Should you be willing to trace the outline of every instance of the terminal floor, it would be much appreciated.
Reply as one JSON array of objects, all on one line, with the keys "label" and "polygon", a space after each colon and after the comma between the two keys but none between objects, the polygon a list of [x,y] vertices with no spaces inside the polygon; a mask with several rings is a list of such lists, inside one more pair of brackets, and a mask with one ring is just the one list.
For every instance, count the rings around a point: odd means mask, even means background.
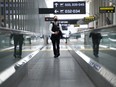
[{"label": "terminal floor", "polygon": [[76,61],[68,51],[68,49],[67,49],[63,47],[63,49],[61,46],[61,54],[59,58],[55,58],[53,57],[53,53],[51,49],[52,49],[51,47],[47,47],[47,48],[40,51],[35,57],[36,61],[34,61],[31,63],[35,65],[31,66],[28,66],[28,73],[20,83],[18,86],[19,87],[95,87],[94,85],[84,72]]}]

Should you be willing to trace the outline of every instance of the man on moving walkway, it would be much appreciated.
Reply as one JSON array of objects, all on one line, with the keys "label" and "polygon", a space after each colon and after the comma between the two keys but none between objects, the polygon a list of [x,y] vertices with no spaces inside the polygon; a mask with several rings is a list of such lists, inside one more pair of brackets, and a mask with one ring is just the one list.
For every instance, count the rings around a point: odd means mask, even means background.
[{"label": "man on moving walkway", "polygon": [[90,37],[92,37],[93,47],[93,53],[95,57],[98,57],[99,51],[99,47],[100,41],[102,38],[101,34],[97,32],[93,31],[92,31],[89,36]]},{"label": "man on moving walkway", "polygon": [[[11,34],[10,38],[13,38],[14,42],[14,57],[16,58],[18,58],[16,57],[21,58],[22,54],[22,50],[23,40],[24,42],[23,34]],[[18,44],[19,46],[18,51],[17,48]]]}]

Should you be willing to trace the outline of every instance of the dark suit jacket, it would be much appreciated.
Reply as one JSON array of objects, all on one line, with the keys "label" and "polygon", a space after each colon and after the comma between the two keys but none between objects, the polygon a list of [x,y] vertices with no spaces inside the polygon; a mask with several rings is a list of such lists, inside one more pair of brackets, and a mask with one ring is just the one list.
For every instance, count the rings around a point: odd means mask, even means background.
[{"label": "dark suit jacket", "polygon": [[23,34],[11,34],[10,38],[13,38],[14,40],[14,44],[20,43],[18,44],[23,44],[24,38],[23,39]]},{"label": "dark suit jacket", "polygon": [[59,32],[57,35],[53,34],[51,36],[52,41],[54,39],[58,39],[62,38],[62,33],[59,27],[59,23],[55,24],[56,23],[52,22],[53,26],[52,27],[52,31],[54,32],[58,31],[56,32]]},{"label": "dark suit jacket", "polygon": [[100,43],[100,41],[102,38],[101,34],[99,33],[91,32],[89,36],[90,37],[92,37],[92,42],[95,43]]}]

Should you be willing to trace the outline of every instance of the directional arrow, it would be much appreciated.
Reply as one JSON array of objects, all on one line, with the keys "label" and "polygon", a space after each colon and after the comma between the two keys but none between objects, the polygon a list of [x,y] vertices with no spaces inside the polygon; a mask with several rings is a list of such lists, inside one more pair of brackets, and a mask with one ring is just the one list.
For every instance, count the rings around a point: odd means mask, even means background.
[{"label": "directional arrow", "polygon": [[55,3],[55,7],[58,7],[58,3]]},{"label": "directional arrow", "polygon": [[58,13],[60,11],[56,10],[55,9],[54,13]]}]

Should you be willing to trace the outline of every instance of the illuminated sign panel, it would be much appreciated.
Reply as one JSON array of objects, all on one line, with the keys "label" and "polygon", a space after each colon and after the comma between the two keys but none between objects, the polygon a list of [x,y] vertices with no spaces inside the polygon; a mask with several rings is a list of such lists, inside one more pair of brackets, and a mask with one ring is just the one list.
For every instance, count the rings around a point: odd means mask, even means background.
[{"label": "illuminated sign panel", "polygon": [[95,19],[95,17],[94,16],[90,16],[88,17],[84,17],[84,21],[90,22],[88,21],[94,21]]},{"label": "illuminated sign panel", "polygon": [[54,14],[85,14],[86,12],[86,4],[83,0],[82,2],[54,2],[53,6],[54,4]]},{"label": "illuminated sign panel", "polygon": [[55,19],[52,17],[45,17],[45,21],[53,21]]},{"label": "illuminated sign panel", "polygon": [[102,13],[114,13],[115,11],[115,7],[99,7],[99,12]]},{"label": "illuminated sign panel", "polygon": [[[78,19],[60,19],[58,20],[60,24],[76,24],[78,20],[79,22],[79,19]],[[45,21],[53,21],[54,18],[52,17],[45,17]]]}]

